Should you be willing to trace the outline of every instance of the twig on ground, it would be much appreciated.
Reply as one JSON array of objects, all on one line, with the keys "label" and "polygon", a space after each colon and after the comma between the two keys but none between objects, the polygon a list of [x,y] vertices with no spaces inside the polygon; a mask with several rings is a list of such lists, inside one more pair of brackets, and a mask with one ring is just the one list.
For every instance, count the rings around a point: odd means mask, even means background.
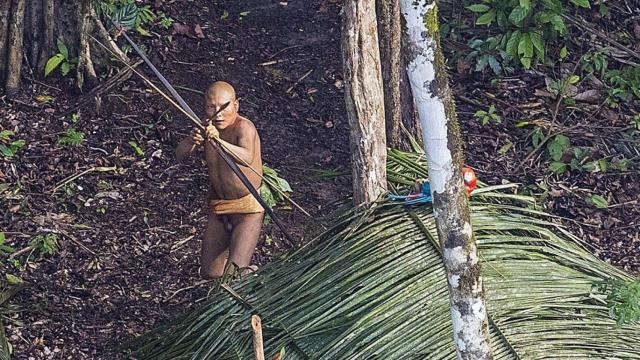
[{"label": "twig on ground", "polygon": [[116,171],[118,167],[115,166],[111,167],[92,167],[66,178],[55,186],[51,193],[52,194],[53,194],[60,188],[80,177],[89,173],[94,172],[103,172]]},{"label": "twig on ground", "polygon": [[313,72],[313,69],[311,69],[308,71],[293,84],[292,86],[287,89],[286,93],[288,93],[292,92],[294,88],[298,85],[307,77]]}]

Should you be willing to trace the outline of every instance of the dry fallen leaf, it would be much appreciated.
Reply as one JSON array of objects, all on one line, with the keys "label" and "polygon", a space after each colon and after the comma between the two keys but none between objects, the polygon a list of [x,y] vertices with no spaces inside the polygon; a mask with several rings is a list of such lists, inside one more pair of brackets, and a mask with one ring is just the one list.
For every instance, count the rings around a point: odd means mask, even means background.
[{"label": "dry fallen leaf", "polygon": [[199,24],[196,24],[194,28],[194,32],[197,37],[203,39],[201,38],[205,38],[205,36],[201,27]]},{"label": "dry fallen leaf", "polygon": [[600,100],[600,96],[598,90],[592,89],[577,94],[574,98],[577,101],[582,101],[594,103],[599,101]]}]

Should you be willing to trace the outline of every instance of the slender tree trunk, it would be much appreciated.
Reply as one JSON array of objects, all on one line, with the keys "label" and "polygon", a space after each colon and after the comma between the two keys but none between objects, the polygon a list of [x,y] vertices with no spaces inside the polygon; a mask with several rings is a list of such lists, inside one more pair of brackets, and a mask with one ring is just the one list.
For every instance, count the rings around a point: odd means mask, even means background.
[{"label": "slender tree trunk", "polygon": [[55,11],[54,4],[54,0],[43,0],[43,30],[41,51],[37,62],[36,71],[37,74],[43,74],[39,69],[44,69],[47,61],[54,53],[54,36],[55,30],[54,23],[55,25],[54,17]]},{"label": "slender tree trunk", "polygon": [[8,32],[9,20],[9,10],[11,6],[11,1],[3,0],[0,3],[0,81],[3,85],[6,77],[7,59]]},{"label": "slender tree trunk", "polygon": [[82,90],[85,84],[86,79],[91,87],[97,83],[97,76],[92,62],[89,41],[89,35],[91,23],[90,20],[90,0],[79,0],[76,13],[79,20],[78,26],[79,34],[78,67],[76,77],[77,81],[76,84],[79,89]]},{"label": "slender tree trunk", "polygon": [[[401,109],[403,124],[405,128],[417,142],[419,145],[423,146],[423,135],[419,117],[416,108],[415,108],[413,95],[411,91],[411,87],[406,69],[407,69],[407,62],[404,56],[401,58],[400,89]],[[403,48],[405,47],[404,42],[407,40],[403,37],[401,42]]]},{"label": "slender tree trunk", "polygon": [[380,36],[380,43],[381,63],[383,83],[386,132],[387,146],[394,148],[404,148],[401,125],[402,117],[400,91],[400,44],[401,34],[400,19],[399,0],[377,0],[378,27]]},{"label": "slender tree trunk", "polygon": [[42,35],[42,19],[43,17],[42,0],[29,0],[29,29],[30,45],[28,58],[33,69],[37,66],[40,51]]},{"label": "slender tree trunk", "polygon": [[343,11],[342,51],[345,82],[345,97],[350,129],[350,139],[352,156],[354,199],[356,205],[374,202],[386,189],[386,152],[384,102],[377,32],[376,27],[375,0],[345,0]]},{"label": "slender tree trunk", "polygon": [[440,46],[436,0],[401,0],[401,9],[406,21],[407,55],[408,62],[407,71],[423,128],[425,148],[427,156],[434,211],[448,279],[454,336],[458,358],[467,360],[492,359],[488,328],[488,321],[475,239],[471,225],[467,198],[461,174],[463,161],[460,133],[446,67]]},{"label": "slender tree trunk", "polygon": [[12,0],[11,17],[9,27],[9,38],[7,51],[8,55],[7,66],[7,71],[5,87],[7,94],[11,95],[16,93],[20,87],[21,68],[23,55],[23,41],[24,19],[26,0]]}]

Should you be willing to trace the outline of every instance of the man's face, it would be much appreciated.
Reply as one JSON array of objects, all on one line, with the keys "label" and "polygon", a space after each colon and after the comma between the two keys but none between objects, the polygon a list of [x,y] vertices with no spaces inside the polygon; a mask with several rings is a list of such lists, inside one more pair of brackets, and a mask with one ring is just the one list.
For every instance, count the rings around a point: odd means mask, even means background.
[{"label": "man's face", "polygon": [[[212,123],[217,129],[222,130],[235,123],[237,116],[237,102],[232,95],[224,91],[217,91],[207,96],[206,101],[206,112],[208,119],[218,112],[217,115],[212,119]],[[227,103],[230,103],[223,111],[217,112]]]}]

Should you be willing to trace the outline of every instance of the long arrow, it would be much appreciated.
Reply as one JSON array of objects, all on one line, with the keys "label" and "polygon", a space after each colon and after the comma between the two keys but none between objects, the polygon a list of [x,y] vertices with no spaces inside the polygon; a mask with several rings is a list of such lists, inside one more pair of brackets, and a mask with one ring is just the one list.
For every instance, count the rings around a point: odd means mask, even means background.
[{"label": "long arrow", "polygon": [[[208,138],[209,143],[218,153],[250,192],[280,229],[291,244],[295,243],[293,238],[286,229],[284,225],[262,198],[254,187],[229,154],[223,150],[220,144]],[[167,80],[127,34],[125,30],[118,24],[110,18],[114,26],[122,31],[122,34],[136,52],[149,67],[160,81],[167,89],[176,100],[181,107],[188,113],[190,119],[200,130],[204,132],[205,128],[202,124],[197,121],[198,117],[195,113]],[[229,104],[227,103],[218,111],[222,111]]]}]

